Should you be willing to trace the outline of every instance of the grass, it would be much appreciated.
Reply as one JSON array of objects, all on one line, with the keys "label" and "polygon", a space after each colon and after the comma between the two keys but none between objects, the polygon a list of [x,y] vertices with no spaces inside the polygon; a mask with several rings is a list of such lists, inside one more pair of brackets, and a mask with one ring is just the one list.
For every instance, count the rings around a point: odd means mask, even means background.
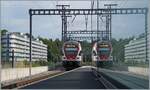
[{"label": "grass", "polygon": [[120,66],[127,66],[140,67],[148,68],[149,67],[149,63],[139,62],[121,62],[117,63],[114,63],[115,65]]},{"label": "grass", "polygon": [[[48,66],[53,67],[57,64],[53,62],[48,62],[44,61],[40,62],[41,61],[34,61],[36,62],[32,62],[32,67]],[[25,60],[26,61],[15,62],[14,67],[15,68],[26,68],[30,66],[30,63],[29,62]],[[8,62],[3,62],[2,64],[2,68],[14,68],[12,66],[12,62],[10,61]]]}]

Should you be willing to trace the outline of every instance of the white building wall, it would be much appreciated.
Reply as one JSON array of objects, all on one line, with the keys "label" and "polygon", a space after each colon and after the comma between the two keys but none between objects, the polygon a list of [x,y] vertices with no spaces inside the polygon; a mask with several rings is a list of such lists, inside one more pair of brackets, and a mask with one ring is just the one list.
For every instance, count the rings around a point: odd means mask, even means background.
[{"label": "white building wall", "polygon": [[[13,60],[12,59],[12,50],[14,50],[14,52],[15,60],[18,61],[29,60],[29,38],[27,38],[27,36],[23,34],[7,33],[7,34],[2,36],[2,47],[4,48],[2,53],[3,59]],[[42,60],[46,60],[47,62],[47,45],[44,44],[38,40],[33,40],[32,43],[32,61]],[[7,57],[9,58],[4,58]],[[8,55],[7,53],[8,51]]]},{"label": "white building wall", "polygon": [[130,43],[126,45],[125,46],[125,61],[140,61],[145,62],[146,58],[146,47],[144,46],[146,46],[145,42],[145,38],[144,37],[142,38],[130,41]]},{"label": "white building wall", "polygon": [[[148,36],[147,37],[148,38],[148,60],[150,61],[150,10],[149,10],[150,8],[148,9],[149,11],[148,11]],[[149,1],[150,2],[150,1]],[[150,7],[150,6],[149,7]]]}]

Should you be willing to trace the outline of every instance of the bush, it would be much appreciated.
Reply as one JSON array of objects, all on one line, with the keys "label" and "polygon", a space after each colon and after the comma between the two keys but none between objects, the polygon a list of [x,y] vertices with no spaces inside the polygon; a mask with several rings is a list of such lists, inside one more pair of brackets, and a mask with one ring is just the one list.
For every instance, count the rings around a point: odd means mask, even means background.
[{"label": "bush", "polygon": [[41,61],[36,61],[32,62],[32,66],[34,67],[41,66],[47,66],[47,64],[48,66],[47,61],[43,61],[39,60]]},{"label": "bush", "polygon": [[24,60],[23,63],[25,66],[26,67],[30,66],[29,65],[29,62],[26,60]]}]

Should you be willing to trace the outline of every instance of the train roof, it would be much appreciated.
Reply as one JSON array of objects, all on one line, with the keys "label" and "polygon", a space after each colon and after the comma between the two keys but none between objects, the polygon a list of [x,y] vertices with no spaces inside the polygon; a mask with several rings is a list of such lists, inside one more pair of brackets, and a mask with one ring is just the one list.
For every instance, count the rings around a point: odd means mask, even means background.
[{"label": "train roof", "polygon": [[68,41],[64,42],[64,44],[68,43],[72,43],[79,44],[81,42],[75,41]]}]

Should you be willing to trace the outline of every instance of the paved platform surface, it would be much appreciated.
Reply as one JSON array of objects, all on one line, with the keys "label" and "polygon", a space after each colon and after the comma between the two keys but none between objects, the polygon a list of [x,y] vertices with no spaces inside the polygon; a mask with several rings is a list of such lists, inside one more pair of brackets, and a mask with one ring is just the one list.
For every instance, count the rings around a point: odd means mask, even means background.
[{"label": "paved platform surface", "polygon": [[[23,89],[106,89],[106,84],[102,83],[104,82],[99,80],[100,77],[97,77],[93,72],[93,67],[89,66],[84,66],[70,71],[68,71],[63,74],[57,75],[53,77],[49,77],[49,78],[39,82],[28,85],[24,87],[21,88]],[[118,88],[123,89],[129,88],[134,89],[148,89],[149,87],[149,80],[142,78],[136,77],[135,75],[131,75],[127,73],[119,72],[114,71],[105,69],[99,69],[98,68],[98,72],[102,74],[101,75],[105,76],[105,77],[107,80]],[[94,66],[94,70],[97,70],[95,67]]]},{"label": "paved platform surface", "polygon": [[105,88],[101,82],[97,80],[95,75],[93,73],[90,67],[81,67],[81,68],[71,71],[62,75],[57,76],[53,78],[48,79],[34,84],[32,84],[22,88],[23,89],[103,89]]}]

